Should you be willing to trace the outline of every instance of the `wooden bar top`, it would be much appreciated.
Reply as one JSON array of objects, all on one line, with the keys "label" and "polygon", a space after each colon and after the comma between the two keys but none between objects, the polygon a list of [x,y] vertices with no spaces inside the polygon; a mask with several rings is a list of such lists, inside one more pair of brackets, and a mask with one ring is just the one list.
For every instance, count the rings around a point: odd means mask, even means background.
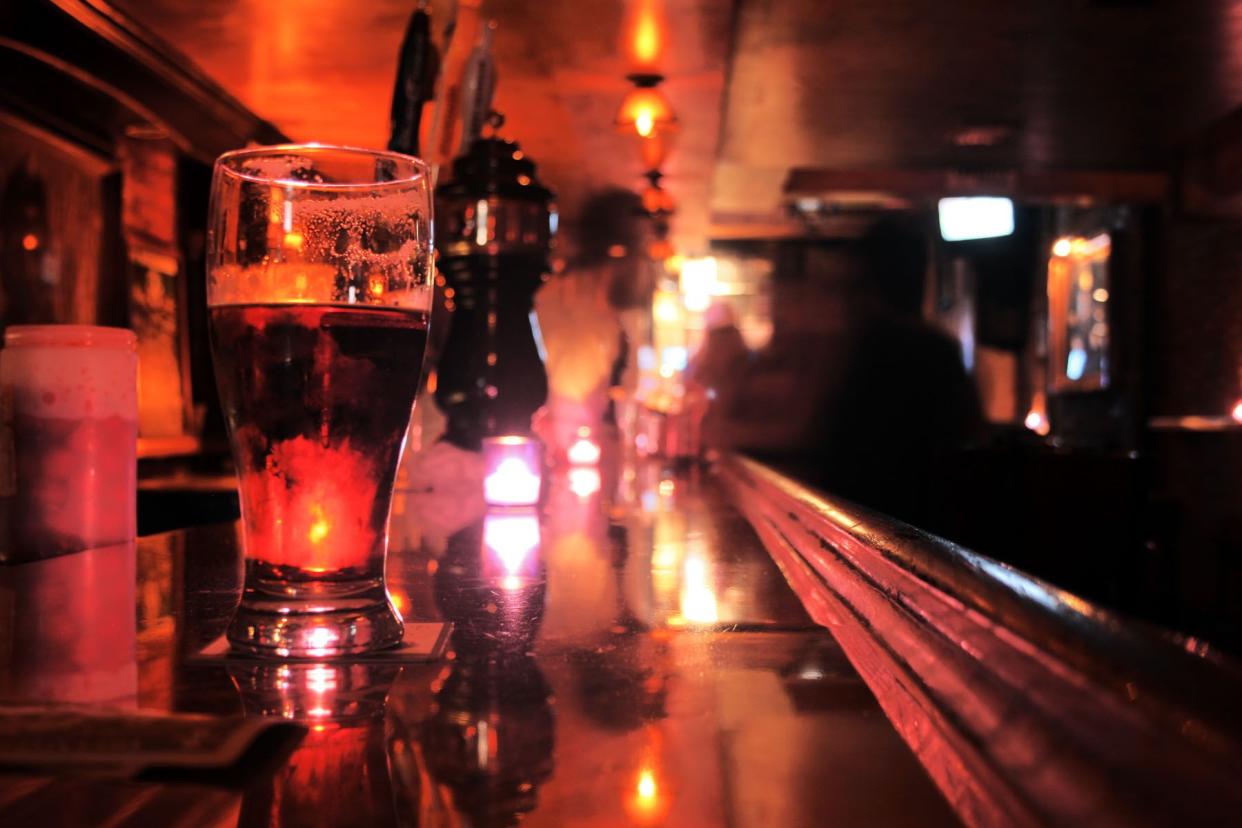
[{"label": "wooden bar top", "polygon": [[445,658],[435,663],[261,670],[197,661],[194,653],[221,634],[239,598],[241,552],[234,524],[140,538],[135,547],[89,552],[0,571],[0,685],[7,701],[68,702],[109,708],[290,717],[308,729],[300,744],[283,761],[228,784],[189,778],[160,782],[18,772],[0,773],[0,825],[513,825],[528,825],[929,826],[958,824],[956,817],[829,634],[809,618],[758,538],[712,477],[698,472],[672,473],[651,465],[610,471],[580,470],[555,476],[540,514],[488,512],[471,500],[399,491],[393,510],[388,575],[393,600],[409,622],[447,620],[455,625]]}]

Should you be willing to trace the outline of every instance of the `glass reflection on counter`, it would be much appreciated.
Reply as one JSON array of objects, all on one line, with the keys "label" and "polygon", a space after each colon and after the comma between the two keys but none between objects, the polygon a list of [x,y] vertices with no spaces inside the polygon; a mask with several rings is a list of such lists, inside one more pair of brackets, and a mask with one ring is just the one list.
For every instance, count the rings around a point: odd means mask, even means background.
[{"label": "glass reflection on counter", "polygon": [[541,553],[539,515],[533,510],[493,510],[479,521],[450,536],[445,555],[434,576],[435,597],[445,617],[456,625],[450,644],[454,657],[431,686],[434,694],[430,715],[420,728],[420,743],[432,778],[451,789],[455,807],[476,825],[511,825],[536,806],[539,786],[552,776],[555,735],[552,692],[531,651],[544,611],[546,576]]},{"label": "glass reflection on counter", "polygon": [[600,445],[591,439],[591,430],[584,426],[578,429],[577,438],[570,446],[567,451],[567,458],[572,465],[579,466],[588,466],[598,464],[602,454]]},{"label": "glass reflection on counter", "polygon": [[624,803],[624,810],[632,823],[644,825],[663,824],[669,814],[671,802],[662,778],[658,754],[661,741],[661,732],[653,727],[647,727],[645,731],[646,746],[631,790],[627,792]]},{"label": "glass reflection on counter", "polygon": [[653,627],[696,629],[741,623],[765,623],[771,612],[763,608],[763,596],[756,595],[746,584],[759,576],[760,562],[733,560],[727,537],[720,535],[710,516],[711,508],[697,479],[698,470],[672,471],[655,464],[639,463],[621,470],[614,507],[616,519],[629,527],[634,555],[646,558],[644,577],[629,578],[626,585],[645,622]]},{"label": "glass reflection on counter", "polygon": [[716,594],[713,588],[709,567],[706,559],[698,555],[687,556],[683,566],[682,588],[680,594],[680,617],[669,618],[672,624],[676,618],[688,623],[709,625],[716,623],[719,619]]},{"label": "glass reflection on counter", "polygon": [[280,662],[239,661],[229,664],[228,671],[241,697],[246,715],[282,717],[321,730],[341,727],[380,718],[385,714],[387,693],[401,672],[400,665],[388,663],[382,664],[290,661]]},{"label": "glass reflection on counter", "polygon": [[570,491],[581,500],[585,500],[600,491],[601,486],[601,477],[599,471],[592,467],[575,467],[568,472],[568,483]]},{"label": "glass reflection on counter", "polygon": [[238,828],[274,825],[325,826],[382,826],[408,824],[416,812],[418,789],[408,785],[395,787],[389,773],[389,724],[386,720],[387,695],[403,669],[393,664],[270,662],[232,662],[227,669],[238,690],[247,716],[273,716],[292,720],[307,727],[308,733],[269,783],[247,789],[242,802]]},{"label": "glass reflection on counter", "polygon": [[540,541],[540,528],[538,516],[532,509],[519,512],[490,513],[484,518],[483,541],[486,552],[483,567],[485,573],[497,572],[503,589],[511,592],[520,589],[532,579],[538,577],[538,549]]},{"label": "glass reflection on counter", "polygon": [[6,617],[6,628],[0,631],[0,695],[13,700],[34,700],[135,706],[138,694],[137,629],[135,621],[136,589],[136,548],[132,542],[27,563],[0,567],[0,617]]}]

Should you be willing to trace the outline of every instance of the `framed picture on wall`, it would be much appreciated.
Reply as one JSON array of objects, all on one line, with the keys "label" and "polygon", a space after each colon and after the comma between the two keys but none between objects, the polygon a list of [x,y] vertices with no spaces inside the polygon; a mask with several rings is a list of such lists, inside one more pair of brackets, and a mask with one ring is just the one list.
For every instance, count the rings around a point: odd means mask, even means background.
[{"label": "framed picture on wall", "polygon": [[1052,391],[1090,391],[1108,388],[1110,367],[1109,266],[1112,242],[1108,232],[1087,236],[1065,236],[1055,240],[1048,263],[1047,286],[1049,317],[1049,372]]}]

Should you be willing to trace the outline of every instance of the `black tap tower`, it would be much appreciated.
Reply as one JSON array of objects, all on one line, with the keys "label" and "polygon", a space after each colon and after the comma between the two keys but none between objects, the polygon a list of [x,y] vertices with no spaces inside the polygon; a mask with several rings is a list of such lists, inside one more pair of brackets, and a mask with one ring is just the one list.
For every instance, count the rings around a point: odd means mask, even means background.
[{"label": "black tap tower", "polygon": [[437,188],[436,200],[438,267],[452,293],[453,313],[449,333],[439,360],[435,398],[448,420],[444,439],[462,448],[477,451],[484,436],[529,435],[532,415],[547,399],[547,378],[541,344],[533,315],[534,294],[544,281],[557,218],[553,193],[538,182],[534,163],[526,157],[516,143],[494,136],[476,140],[466,154],[454,160],[451,181]]}]

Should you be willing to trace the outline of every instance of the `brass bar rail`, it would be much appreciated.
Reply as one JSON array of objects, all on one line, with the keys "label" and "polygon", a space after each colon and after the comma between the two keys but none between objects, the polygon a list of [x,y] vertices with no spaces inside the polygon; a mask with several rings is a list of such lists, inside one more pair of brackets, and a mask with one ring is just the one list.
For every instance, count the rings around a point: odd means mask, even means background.
[{"label": "brass bar rail", "polygon": [[832,632],[893,723],[966,824],[979,827],[1045,825],[1099,826],[1236,824],[1242,815],[1242,670],[1201,642],[1126,621],[1073,595],[998,562],[894,520],[811,489],[757,462],[728,456],[715,469],[811,615]]}]

